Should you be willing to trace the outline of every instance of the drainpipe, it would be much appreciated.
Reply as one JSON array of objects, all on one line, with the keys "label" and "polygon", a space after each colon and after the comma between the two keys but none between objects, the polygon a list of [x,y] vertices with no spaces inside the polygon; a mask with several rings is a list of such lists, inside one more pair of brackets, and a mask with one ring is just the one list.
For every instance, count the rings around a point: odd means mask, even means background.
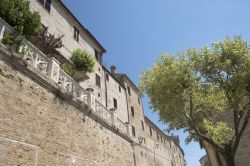
[{"label": "drainpipe", "polygon": [[135,150],[134,146],[135,148],[134,143],[133,141],[131,144],[133,151],[133,156],[134,166],[136,166],[136,160],[135,154]]},{"label": "drainpipe", "polygon": [[106,77],[107,73],[104,68],[105,73],[104,71],[104,73],[105,87],[105,100],[106,108],[108,108],[107,95],[107,82]]}]

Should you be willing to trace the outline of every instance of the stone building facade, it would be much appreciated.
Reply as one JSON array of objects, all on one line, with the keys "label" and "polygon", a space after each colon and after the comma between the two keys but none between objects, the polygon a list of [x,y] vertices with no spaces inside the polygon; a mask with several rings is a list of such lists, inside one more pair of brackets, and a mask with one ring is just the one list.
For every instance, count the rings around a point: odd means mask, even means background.
[{"label": "stone building facade", "polygon": [[[179,137],[168,136],[145,116],[138,87],[124,74],[116,73],[114,65],[110,71],[103,66],[102,58],[106,51],[95,38],[75,17],[60,0],[31,0],[30,5],[31,9],[40,13],[43,26],[48,27],[48,32],[57,35],[63,35],[63,47],[59,50],[63,58],[63,62],[68,62],[73,51],[78,48],[84,49],[96,59],[94,72],[88,74],[89,79],[82,82],[76,82],[60,69],[61,60],[50,58],[42,53],[30,43],[24,39],[20,52],[14,52],[0,42],[0,139],[0,166],[11,165],[68,165],[125,166],[184,166],[184,154],[179,145]],[[5,31],[13,31],[9,25],[0,19],[0,40]]]}]

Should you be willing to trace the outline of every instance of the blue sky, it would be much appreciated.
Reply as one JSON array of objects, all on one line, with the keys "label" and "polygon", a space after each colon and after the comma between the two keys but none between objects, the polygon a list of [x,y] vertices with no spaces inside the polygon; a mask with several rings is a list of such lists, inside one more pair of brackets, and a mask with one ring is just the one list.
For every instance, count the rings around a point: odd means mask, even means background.
[{"label": "blue sky", "polygon": [[[113,64],[117,66],[118,72],[126,73],[137,85],[139,78],[139,73],[145,69],[151,67],[157,57],[163,52],[174,53],[185,50],[190,47],[195,48],[200,48],[213,42],[219,40],[223,40],[226,36],[241,35],[246,40],[250,42],[250,0],[125,0],[121,1],[117,0],[62,0],[88,30],[93,34],[102,45],[106,48],[107,52],[104,56],[104,61],[107,68]],[[199,166],[199,159],[205,152],[199,148],[198,142],[185,145],[184,140],[186,135],[181,132],[177,132],[180,137],[181,145],[184,150],[188,166]],[[162,129],[166,128],[162,124],[158,122],[158,117],[149,109],[148,100],[145,96],[143,103],[146,115]]]}]

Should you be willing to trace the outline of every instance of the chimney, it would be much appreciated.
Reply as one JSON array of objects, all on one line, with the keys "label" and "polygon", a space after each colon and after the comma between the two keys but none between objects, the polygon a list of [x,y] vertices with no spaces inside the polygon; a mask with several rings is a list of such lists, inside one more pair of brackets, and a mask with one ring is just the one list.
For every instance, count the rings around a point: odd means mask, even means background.
[{"label": "chimney", "polygon": [[113,65],[109,68],[111,69],[111,74],[114,74],[112,75],[116,74],[116,66]]}]

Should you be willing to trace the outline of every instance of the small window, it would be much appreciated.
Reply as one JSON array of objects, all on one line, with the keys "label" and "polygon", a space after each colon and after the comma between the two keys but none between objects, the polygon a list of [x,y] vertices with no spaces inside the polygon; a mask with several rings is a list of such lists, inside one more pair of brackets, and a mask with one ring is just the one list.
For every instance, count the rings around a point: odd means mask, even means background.
[{"label": "small window", "polygon": [[118,109],[117,108],[117,99],[113,98],[114,108]]},{"label": "small window", "polygon": [[79,31],[74,25],[74,38],[78,43],[79,41]]},{"label": "small window", "polygon": [[143,156],[143,152],[141,150],[141,156]]},{"label": "small window", "polygon": [[144,144],[146,144],[146,139],[144,137]]},{"label": "small window", "polygon": [[99,62],[99,55],[97,50],[95,50],[95,57],[98,62]]},{"label": "small window", "polygon": [[119,91],[121,94],[121,86],[119,84]]},{"label": "small window", "polygon": [[144,130],[144,124],[142,120],[141,123],[143,132]]},{"label": "small window", "polygon": [[159,140],[159,136],[157,132],[156,133],[158,142]]},{"label": "small window", "polygon": [[106,80],[109,81],[109,76],[110,75],[106,74]]},{"label": "small window", "polygon": [[135,128],[136,127],[132,126],[132,134],[135,138],[136,135],[135,132]]},{"label": "small window", "polygon": [[102,54],[95,49],[95,57],[96,61],[100,63],[101,65],[102,63]]},{"label": "small window", "polygon": [[138,103],[140,106],[140,98],[138,96]]},{"label": "small window", "polygon": [[96,76],[96,86],[101,87],[100,77],[97,73]]},{"label": "small window", "polygon": [[128,85],[127,88],[129,96],[131,96],[130,87]]},{"label": "small window", "polygon": [[51,0],[39,0],[39,1],[43,6],[46,10],[50,12],[51,8]]},{"label": "small window", "polygon": [[163,139],[161,135],[161,142],[163,142]]},{"label": "small window", "polygon": [[152,135],[152,128],[150,127],[149,128],[151,137]]},{"label": "small window", "polygon": [[131,114],[133,118],[134,116],[134,108],[135,107],[131,106]]}]

